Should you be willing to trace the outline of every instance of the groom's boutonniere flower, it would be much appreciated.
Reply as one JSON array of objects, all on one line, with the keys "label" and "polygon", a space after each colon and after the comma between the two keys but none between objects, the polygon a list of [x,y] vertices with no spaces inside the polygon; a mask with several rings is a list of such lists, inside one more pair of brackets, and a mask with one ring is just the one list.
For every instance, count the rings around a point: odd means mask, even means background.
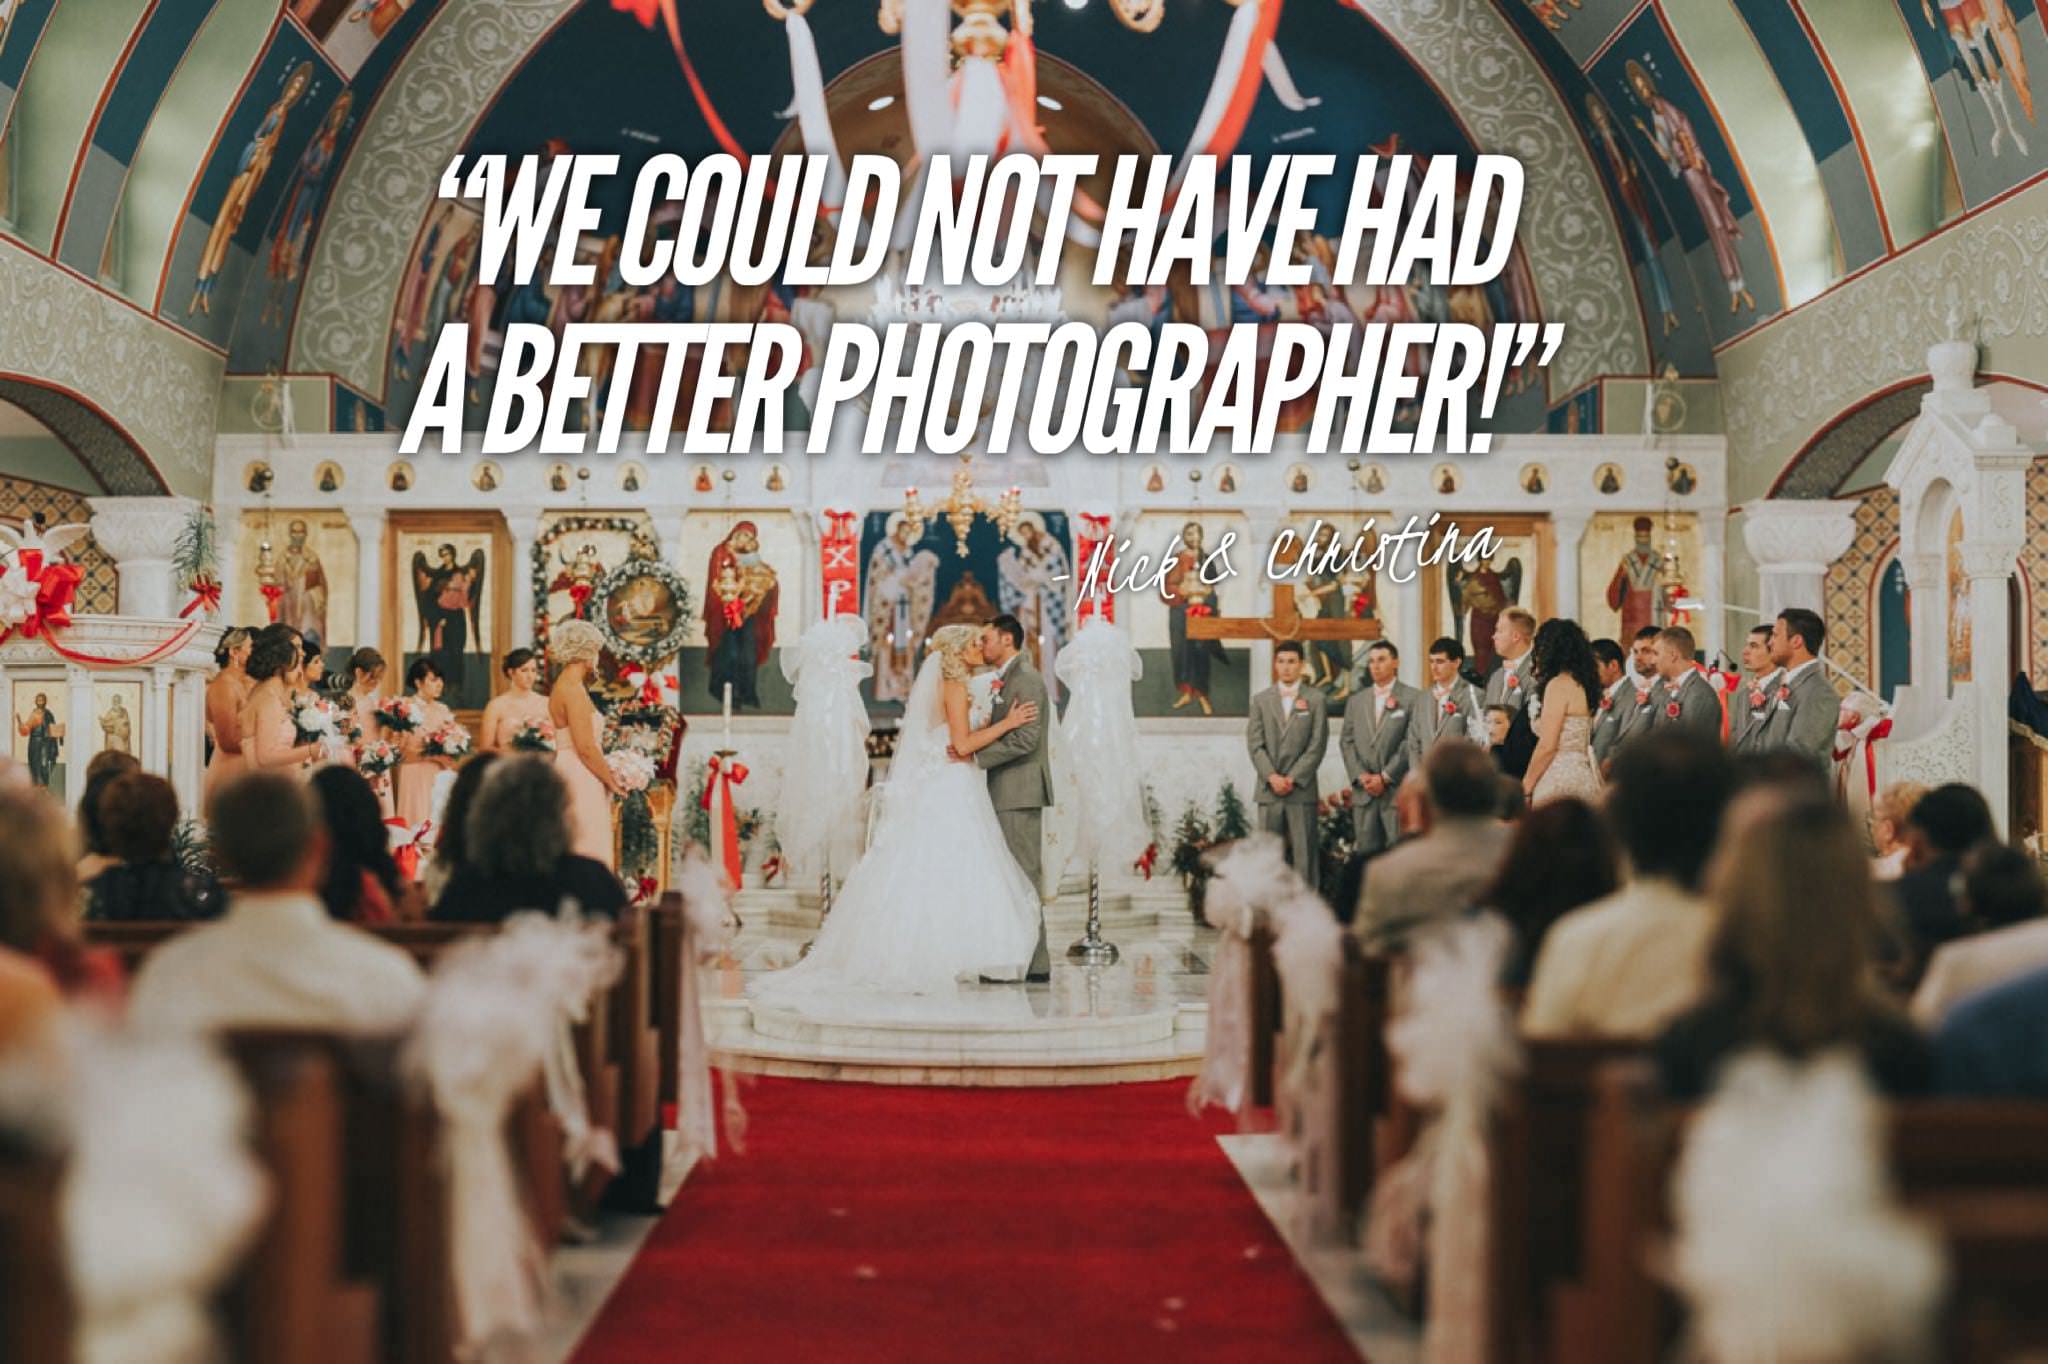
[{"label": "groom's boutonniere flower", "polygon": [[1004,687],[1004,679],[999,676],[994,679],[990,682],[989,690],[992,696],[1000,694]]},{"label": "groom's boutonniere flower", "polygon": [[1781,702],[1789,702],[1791,695],[1789,686],[1781,686],[1778,691],[1778,700]]},{"label": "groom's boutonniere flower", "polygon": [[1603,711],[1611,710],[1613,703],[1613,698],[1611,694],[1603,696],[1599,704],[1599,709]]},{"label": "groom's boutonniere flower", "polygon": [[1679,703],[1674,701],[1667,704],[1665,711],[1667,717],[1674,720],[1680,718],[1681,710]]},{"label": "groom's boutonniere flower", "polygon": [[1309,709],[1308,704],[1305,698],[1296,697],[1294,708],[1296,712],[1304,713]]},{"label": "groom's boutonniere flower", "polygon": [[1455,716],[1458,712],[1458,706],[1456,700],[1448,697],[1443,701],[1443,713],[1447,716]]}]

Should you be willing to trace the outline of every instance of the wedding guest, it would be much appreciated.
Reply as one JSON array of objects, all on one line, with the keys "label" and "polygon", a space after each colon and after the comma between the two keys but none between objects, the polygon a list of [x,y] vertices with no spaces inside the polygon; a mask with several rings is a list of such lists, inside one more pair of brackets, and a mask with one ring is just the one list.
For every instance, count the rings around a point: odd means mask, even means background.
[{"label": "wedding guest", "polygon": [[1612,837],[1597,811],[1584,800],[1566,796],[1535,807],[1513,828],[1513,837],[1490,887],[1475,902],[1500,914],[1516,931],[1516,940],[1502,983],[1515,989],[1527,986],[1537,955],[1550,928],[1564,914],[1612,893],[1619,885],[1618,862]]},{"label": "wedding guest", "polygon": [[1352,929],[1371,946],[1397,946],[1420,929],[1464,915],[1479,902],[1512,838],[1512,831],[1497,818],[1499,775],[1488,755],[1474,744],[1440,744],[1426,755],[1422,775],[1427,799],[1426,832],[1408,840],[1371,862]]},{"label": "wedding guest", "polygon": [[[375,714],[383,699],[382,683],[387,671],[386,661],[380,651],[367,646],[356,650],[351,656],[348,667],[351,683],[345,702],[350,708],[358,736],[356,743],[371,742],[381,737],[381,727]],[[395,816],[395,797],[390,773],[381,773],[370,780],[382,818],[389,819]]]},{"label": "wedding guest", "polygon": [[626,892],[608,864],[573,851],[567,789],[555,765],[541,757],[506,755],[498,758],[481,782],[464,820],[464,856],[429,914],[433,920],[498,922],[523,909],[552,913],[571,902],[583,913],[615,916],[627,906]]},{"label": "wedding guest", "polygon": [[556,735],[555,766],[565,786],[574,852],[609,867],[614,859],[611,800],[626,793],[606,761],[602,741],[602,721],[588,693],[588,679],[598,660],[604,643],[600,632],[586,621],[568,621],[553,631],[551,651],[560,668],[548,695],[547,713]]},{"label": "wedding guest", "polygon": [[1912,1015],[1924,1027],[1935,1028],[1958,1003],[2014,978],[2048,966],[2048,891],[2037,862],[2021,850],[1994,842],[1984,842],[1965,855],[1960,865],[1961,891],[1959,902],[1965,919],[1984,930],[1949,942],[1936,949],[1912,1001]]},{"label": "wedding guest", "polygon": [[394,1034],[410,1024],[424,999],[425,979],[408,952],[331,918],[317,894],[325,879],[328,849],[317,797],[306,784],[282,773],[250,773],[220,787],[207,808],[212,854],[222,875],[236,888],[223,919],[193,928],[155,949],[137,974],[130,1010],[132,1021],[144,1030],[205,1031],[232,1028],[306,1028],[362,1034]]},{"label": "wedding guest", "polygon": [[2038,968],[1958,1003],[1934,1039],[1937,1090],[1948,1096],[2048,1099],[2048,968]]},{"label": "wedding guest", "polygon": [[275,623],[258,633],[247,662],[247,673],[254,683],[239,719],[244,769],[253,772],[291,771],[302,768],[321,756],[319,743],[298,743],[292,712],[303,678],[305,656],[302,637],[290,626]]},{"label": "wedding guest", "polygon": [[92,758],[86,768],[84,789],[77,808],[77,828],[83,853],[78,864],[77,873],[81,883],[91,880],[117,860],[106,835],[100,812],[100,800],[107,788],[122,776],[141,770],[140,762],[132,754],[111,750],[104,750]]},{"label": "wedding guest", "polygon": [[337,920],[365,924],[379,924],[420,918],[423,907],[417,891],[404,883],[390,849],[389,831],[369,782],[348,766],[332,765],[317,770],[310,783],[318,800],[328,848],[327,867],[318,893],[328,913]]},{"label": "wedding guest", "polygon": [[1255,799],[1262,829],[1282,836],[1288,861],[1312,886],[1318,881],[1319,859],[1317,772],[1328,748],[1327,695],[1303,680],[1304,650],[1297,641],[1282,641],[1274,647],[1273,666],[1275,684],[1254,696],[1247,725],[1247,746],[1259,783]]},{"label": "wedding guest", "polygon": [[477,743],[478,752],[490,753],[509,748],[513,734],[525,725],[545,725],[548,721],[548,700],[535,691],[540,671],[539,656],[531,649],[517,648],[505,655],[501,663],[501,671],[509,686],[488,702],[483,713]]},{"label": "wedding guest", "polygon": [[1409,730],[1421,705],[1420,692],[1398,680],[1398,650],[1390,641],[1378,640],[1369,645],[1365,659],[1371,687],[1352,696],[1344,707],[1339,742],[1340,755],[1353,792],[1352,813],[1358,854],[1369,857],[1393,846],[1400,836],[1394,795],[1409,766]]},{"label": "wedding guest", "polygon": [[1719,920],[1708,954],[1706,988],[1698,1005],[1674,1019],[1655,1044],[1656,1061],[1665,1089],[1674,1099],[1695,1100],[1713,1090],[1722,1060],[1758,1047],[1798,1061],[1841,1047],[1860,1055],[1876,1088],[1895,1096],[1925,1092],[1932,1080],[1927,1043],[1883,990],[1876,968],[1878,903],[1866,856],[1848,815],[1831,801],[1780,797],[1768,814],[1742,821],[1715,862],[1711,896]]},{"label": "wedding guest", "polygon": [[173,843],[179,815],[177,796],[168,780],[135,770],[109,783],[97,800],[100,824],[115,861],[85,883],[87,921],[204,919],[218,916],[222,907],[222,890],[210,875],[183,867],[174,856]]},{"label": "wedding guest", "polygon": [[77,928],[79,893],[75,845],[63,809],[38,787],[0,787],[0,948],[21,954],[38,964],[62,995],[115,1007],[120,1001],[123,982],[119,962],[111,954],[84,946]]},{"label": "wedding guest", "polygon": [[444,676],[432,658],[421,656],[409,666],[406,676],[407,695],[414,701],[418,722],[414,729],[399,736],[400,761],[396,771],[394,816],[416,831],[431,817],[435,784],[440,774],[453,766],[446,758],[424,752],[427,737],[453,720],[452,712],[440,699],[446,689]]},{"label": "wedding guest", "polygon": [[225,633],[215,656],[221,668],[208,683],[204,699],[206,731],[212,745],[205,773],[204,790],[211,791],[215,785],[242,769],[241,714],[254,683],[245,669],[254,640],[250,631],[238,627]]},{"label": "wedding guest", "polygon": [[1875,853],[1873,873],[1879,881],[1895,881],[1903,874],[1908,850],[1906,832],[1910,813],[1928,788],[1917,782],[1902,781],[1891,783],[1879,792],[1872,805],[1870,816],[1872,841]]},{"label": "wedding guest", "polygon": [[1972,930],[1956,903],[1955,885],[1965,852],[1994,836],[1989,806],[1975,789],[1960,783],[1948,783],[1930,790],[1915,803],[1907,817],[1905,871],[1891,886],[1904,918],[1913,960],[1908,983],[1917,983],[1919,970],[1939,946]]},{"label": "wedding guest", "polygon": [[1606,809],[1630,863],[1630,881],[1606,897],[1564,915],[1552,927],[1536,959],[1522,1016],[1522,1031],[1534,1037],[1653,1038],[1673,1016],[1699,999],[1714,915],[1699,889],[1703,871],[1716,840],[1731,781],[1729,761],[1718,743],[1674,729],[1658,729],[1636,739],[1617,753]]},{"label": "wedding guest", "polygon": [[421,877],[421,888],[429,905],[438,901],[457,868],[468,862],[467,818],[484,777],[501,755],[496,753],[478,752],[459,767],[443,808],[441,828],[430,858]]},{"label": "wedding guest", "polygon": [[[1501,704],[1493,704],[1485,707],[1488,739],[1488,752],[1497,769],[1505,773],[1509,759],[1507,755],[1507,744],[1517,713],[1513,707]],[[1516,785],[1519,792],[1519,780]]]}]

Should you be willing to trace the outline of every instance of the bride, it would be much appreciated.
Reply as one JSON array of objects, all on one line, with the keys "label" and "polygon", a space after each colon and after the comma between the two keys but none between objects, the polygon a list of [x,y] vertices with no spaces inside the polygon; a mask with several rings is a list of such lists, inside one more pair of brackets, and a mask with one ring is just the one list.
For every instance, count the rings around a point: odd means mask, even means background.
[{"label": "bride", "polygon": [[951,624],[936,631],[908,698],[888,779],[875,795],[882,805],[867,851],[846,879],[809,954],[793,967],[763,977],[752,987],[755,998],[791,1000],[835,993],[950,994],[959,978],[986,972],[1019,975],[1037,944],[1039,897],[1007,848],[981,769],[962,759],[1036,717],[1036,707],[1018,704],[1001,720],[989,724],[991,675],[971,676],[983,663],[977,627]]}]

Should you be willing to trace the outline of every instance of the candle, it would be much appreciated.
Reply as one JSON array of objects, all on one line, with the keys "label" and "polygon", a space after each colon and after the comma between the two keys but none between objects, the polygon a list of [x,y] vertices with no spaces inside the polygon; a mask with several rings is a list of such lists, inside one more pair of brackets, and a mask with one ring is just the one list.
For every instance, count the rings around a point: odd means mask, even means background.
[{"label": "candle", "polygon": [[723,685],[722,704],[722,748],[728,752],[732,751],[731,730],[732,706],[732,684],[728,681]]}]

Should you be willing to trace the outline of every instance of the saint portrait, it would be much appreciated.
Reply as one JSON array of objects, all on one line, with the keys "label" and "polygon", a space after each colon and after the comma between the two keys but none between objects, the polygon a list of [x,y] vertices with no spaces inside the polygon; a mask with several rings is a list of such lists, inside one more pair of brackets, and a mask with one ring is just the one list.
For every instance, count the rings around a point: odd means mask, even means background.
[{"label": "saint portrait", "polygon": [[487,493],[494,492],[501,486],[502,476],[498,467],[495,463],[487,461],[477,466],[472,478],[473,485],[478,491]]},{"label": "saint portrait", "polygon": [[1369,494],[1379,494],[1385,492],[1387,485],[1387,472],[1382,465],[1375,463],[1364,466],[1357,475],[1358,485]]},{"label": "saint portrait", "polygon": [[481,643],[480,608],[488,564],[486,552],[480,545],[469,550],[465,557],[453,542],[442,542],[431,553],[416,549],[410,563],[410,585],[417,612],[417,629],[409,652],[432,658],[447,684],[448,696],[462,696],[466,689],[466,655],[473,639]]},{"label": "saint portrait", "polygon": [[1594,471],[1593,480],[1595,490],[1603,495],[1612,495],[1620,493],[1623,488],[1623,474],[1619,465],[1611,462],[1599,465]]},{"label": "saint portrait", "polygon": [[235,545],[236,561],[232,566],[231,616],[244,620],[277,620],[325,643],[345,643],[356,622],[357,540],[345,511],[329,507],[298,510],[244,512]]},{"label": "saint portrait", "polygon": [[317,467],[315,478],[315,484],[318,491],[331,494],[340,490],[344,482],[344,475],[340,465],[332,461],[324,461]]},{"label": "saint portrait", "polygon": [[98,751],[140,755],[143,751],[144,737],[141,731],[142,685],[139,681],[95,681],[93,689],[93,712],[98,733]]},{"label": "saint portrait", "polygon": [[1522,467],[1519,480],[1520,485],[1525,492],[1533,496],[1540,496],[1546,492],[1548,483],[1547,473],[1543,465],[1533,463]]},{"label": "saint portrait", "polygon": [[1222,494],[1234,494],[1238,491],[1239,473],[1235,465],[1225,464],[1219,467],[1216,477],[1216,490]]},{"label": "saint portrait", "polygon": [[1459,472],[1454,464],[1445,463],[1437,466],[1431,473],[1431,488],[1440,495],[1453,495],[1459,491],[1460,483]]},{"label": "saint portrait", "polygon": [[565,463],[557,463],[550,466],[547,477],[549,490],[558,493],[565,493],[569,491],[570,481],[570,467]]},{"label": "saint portrait", "polygon": [[314,83],[314,63],[302,60],[284,79],[277,94],[237,156],[235,172],[214,211],[210,227],[195,274],[193,292],[185,310],[187,315],[211,313],[214,288],[226,265],[232,241],[270,171],[289,116]]},{"label": "saint portrait", "polygon": [[255,495],[265,495],[269,493],[274,483],[274,474],[272,468],[267,463],[257,462],[249,465],[245,472],[243,483],[247,491]]},{"label": "saint portrait", "polygon": [[703,621],[709,655],[707,668],[712,695],[722,698],[729,684],[735,708],[762,706],[757,678],[773,647],[779,603],[779,577],[761,553],[759,528],[752,520],[740,520],[710,552],[706,570]]},{"label": "saint portrait", "polygon": [[1166,486],[1166,473],[1163,465],[1154,464],[1147,467],[1144,479],[1144,490],[1148,493],[1158,493],[1163,492]]},{"label": "saint portrait", "polygon": [[1002,611],[1017,618],[1024,628],[1027,651],[1044,677],[1055,701],[1060,690],[1055,671],[1058,652],[1070,635],[1071,597],[1075,584],[1066,547],[1048,531],[1043,516],[1030,510],[1021,514],[1007,544],[998,552],[998,601]]},{"label": "saint portrait", "polygon": [[19,680],[12,686],[13,758],[27,769],[31,783],[63,800],[65,784],[63,768],[66,726],[51,703],[52,693],[61,695],[52,682]]},{"label": "saint portrait", "polygon": [[646,473],[640,464],[629,462],[622,467],[620,483],[622,491],[629,494],[636,494],[642,491],[646,480]]},{"label": "saint portrait", "polygon": [[390,466],[388,474],[388,485],[393,492],[407,492],[412,488],[414,480],[412,467],[408,462],[400,461]]},{"label": "saint portrait", "polygon": [[1287,483],[1290,494],[1302,495],[1310,491],[1312,480],[1311,468],[1306,464],[1295,464],[1288,470]]}]

